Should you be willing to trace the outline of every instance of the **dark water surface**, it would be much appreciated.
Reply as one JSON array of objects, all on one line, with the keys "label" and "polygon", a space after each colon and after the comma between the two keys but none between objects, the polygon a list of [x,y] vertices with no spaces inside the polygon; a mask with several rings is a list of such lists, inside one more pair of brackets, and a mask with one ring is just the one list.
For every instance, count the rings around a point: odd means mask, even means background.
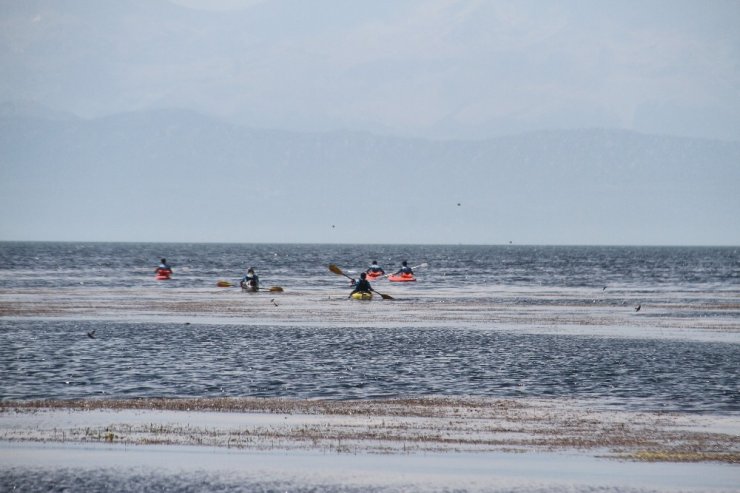
[{"label": "dark water surface", "polygon": [[[122,315],[114,321],[89,313],[55,318],[0,316],[0,399],[250,396],[343,399],[425,395],[508,397],[568,397],[598,400],[606,406],[651,410],[739,412],[739,343],[538,333],[501,329],[477,303],[474,293],[493,285],[499,294],[509,289],[545,290],[547,297],[523,300],[532,311],[532,326],[540,319],[583,310],[594,293],[636,293],[656,306],[668,299],[675,305],[697,306],[676,312],[671,320],[690,330],[715,316],[724,330],[737,331],[740,284],[740,252],[733,248],[401,246],[29,243],[0,243],[0,300],[12,300],[43,290],[64,301],[65,293],[74,291],[77,303],[88,298],[103,301],[117,288],[135,297],[166,290],[170,304],[195,295],[204,306],[213,300],[215,279],[238,279],[246,266],[255,266],[267,285],[279,284],[298,294],[280,301],[289,316],[281,324],[237,318],[229,323],[199,320],[186,324],[163,318]],[[349,272],[363,270],[371,260],[379,260],[390,271],[404,260],[429,266],[418,270],[419,282],[408,288],[377,283],[376,288],[418,294],[400,302],[413,307],[416,318],[406,323],[375,324],[327,321],[311,312],[311,306],[326,306],[326,292],[347,290],[346,281],[328,272],[326,266],[336,262]],[[425,322],[424,315],[432,305],[448,301],[456,302],[460,321]],[[174,281],[156,284],[151,275],[161,256],[167,257],[176,272]],[[491,302],[500,313],[519,310],[517,297]],[[347,304],[343,313],[368,313],[368,307],[392,305]],[[663,326],[656,309],[640,319],[643,326],[656,316],[655,328]],[[595,325],[605,312],[593,311]],[[94,329],[98,337],[93,340],[84,335]],[[193,295],[197,287],[210,287]]]},{"label": "dark water surface", "polygon": [[[599,399],[630,408],[694,411],[740,411],[738,372],[740,346],[732,344],[529,334],[449,328],[277,327],[226,325],[139,324],[103,322],[34,321],[16,322],[0,321],[3,399],[118,397],[194,397],[249,396],[345,399],[422,395],[468,395],[498,397],[570,397]],[[94,341],[79,336],[95,328],[100,338]]]}]

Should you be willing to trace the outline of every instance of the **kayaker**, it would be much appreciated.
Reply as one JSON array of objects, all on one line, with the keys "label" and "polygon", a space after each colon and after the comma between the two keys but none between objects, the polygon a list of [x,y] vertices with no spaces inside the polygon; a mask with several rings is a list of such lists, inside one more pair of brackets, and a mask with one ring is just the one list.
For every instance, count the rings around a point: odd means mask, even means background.
[{"label": "kayaker", "polygon": [[407,261],[402,261],[402,267],[393,275],[400,275],[398,274],[407,275],[412,275],[414,274],[412,269],[407,265]]},{"label": "kayaker", "polygon": [[158,267],[155,270],[155,274],[162,275],[171,275],[172,271],[171,267],[167,264],[166,258],[162,258],[160,263]]},{"label": "kayaker", "polygon": [[364,292],[369,293],[374,291],[370,284],[367,280],[367,275],[364,271],[360,276],[360,280],[356,283],[354,288],[352,292],[350,293],[349,297],[351,297],[354,293],[359,292]]},{"label": "kayaker", "polygon": [[367,274],[371,274],[376,276],[385,274],[385,272],[379,265],[377,261],[373,261],[369,268],[366,271]]},{"label": "kayaker", "polygon": [[254,269],[250,267],[247,271],[247,273],[243,279],[241,280],[240,285],[243,290],[249,290],[254,292],[259,291],[259,278],[255,273]]}]

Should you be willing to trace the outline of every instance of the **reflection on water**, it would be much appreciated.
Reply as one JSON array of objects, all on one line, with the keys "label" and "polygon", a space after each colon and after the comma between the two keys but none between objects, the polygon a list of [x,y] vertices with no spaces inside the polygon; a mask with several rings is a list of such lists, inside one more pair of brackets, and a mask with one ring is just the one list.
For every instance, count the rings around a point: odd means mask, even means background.
[{"label": "reflection on water", "polygon": [[306,492],[383,492],[398,491],[398,486],[389,487],[364,484],[355,486],[340,483],[308,482],[303,477],[299,482],[287,479],[261,477],[257,474],[227,474],[223,472],[183,471],[176,473],[144,469],[140,470],[122,470],[114,468],[102,468],[90,470],[72,468],[38,469],[18,468],[0,469],[0,491],[52,491],[56,492],[77,491],[91,492],[100,491],[115,491],[200,492],[204,491],[215,492]]}]

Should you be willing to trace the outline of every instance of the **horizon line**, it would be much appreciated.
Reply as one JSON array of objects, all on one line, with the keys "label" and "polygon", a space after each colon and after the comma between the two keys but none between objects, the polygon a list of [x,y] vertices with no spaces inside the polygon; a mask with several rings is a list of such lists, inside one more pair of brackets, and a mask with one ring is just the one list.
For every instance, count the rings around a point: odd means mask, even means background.
[{"label": "horizon line", "polygon": [[740,248],[740,244],[635,244],[629,243],[619,244],[597,243],[516,243],[512,242],[504,243],[380,243],[358,242],[284,242],[280,241],[274,242],[267,241],[261,242],[217,241],[143,241],[129,240],[125,241],[115,240],[6,240],[0,239],[0,244],[9,243],[27,243],[108,244],[160,244],[183,245],[189,244],[214,245],[258,245],[262,246],[273,245],[360,246],[375,246],[424,247],[428,246],[453,247],[575,247],[602,247],[607,248],[611,247],[628,248]]}]

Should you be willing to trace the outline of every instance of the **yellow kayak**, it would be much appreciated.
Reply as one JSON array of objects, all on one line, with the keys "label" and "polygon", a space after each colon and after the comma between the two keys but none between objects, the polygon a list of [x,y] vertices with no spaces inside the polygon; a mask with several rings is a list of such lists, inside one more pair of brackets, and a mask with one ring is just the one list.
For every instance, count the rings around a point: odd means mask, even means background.
[{"label": "yellow kayak", "polygon": [[373,296],[371,292],[356,292],[351,295],[352,299],[359,300],[371,300]]}]

